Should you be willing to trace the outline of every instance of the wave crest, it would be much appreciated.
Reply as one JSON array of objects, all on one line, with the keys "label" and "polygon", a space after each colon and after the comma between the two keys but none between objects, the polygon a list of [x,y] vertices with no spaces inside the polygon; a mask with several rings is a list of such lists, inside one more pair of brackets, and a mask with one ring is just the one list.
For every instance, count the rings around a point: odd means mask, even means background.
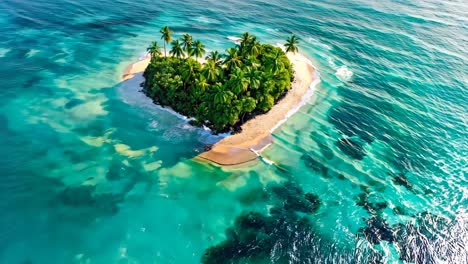
[{"label": "wave crest", "polygon": [[354,73],[348,68],[344,65],[343,65],[336,70],[335,75],[337,78],[344,82],[350,81]]}]

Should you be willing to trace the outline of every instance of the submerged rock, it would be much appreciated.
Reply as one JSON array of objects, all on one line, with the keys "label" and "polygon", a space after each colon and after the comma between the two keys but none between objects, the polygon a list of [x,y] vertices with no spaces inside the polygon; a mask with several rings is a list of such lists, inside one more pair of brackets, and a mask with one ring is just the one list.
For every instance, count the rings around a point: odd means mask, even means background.
[{"label": "submerged rock", "polygon": [[411,191],[413,191],[413,187],[411,183],[408,180],[404,174],[400,173],[401,174],[397,174],[393,179],[393,182],[398,185],[402,186]]},{"label": "submerged rock", "polygon": [[70,187],[68,187],[59,194],[59,198],[65,205],[74,206],[84,206],[93,204],[95,201],[92,194],[95,189],[95,186],[87,185],[86,186]]},{"label": "submerged rock", "polygon": [[64,190],[58,195],[58,200],[65,205],[73,207],[87,208],[93,210],[94,210],[100,214],[110,214],[112,215],[118,212],[118,204],[123,201],[123,197],[118,194],[105,193],[99,194],[94,194],[95,186],[85,185],[74,187],[68,187]]},{"label": "submerged rock", "polygon": [[283,204],[283,208],[288,211],[293,211],[305,213],[312,213],[317,211],[320,205],[319,197],[315,194],[309,193],[304,194],[302,189],[297,185],[291,182],[286,182],[284,185],[271,188],[273,192],[281,202]]},{"label": "submerged rock", "polygon": [[377,214],[382,210],[388,207],[388,204],[385,202],[377,202],[373,203],[369,201],[369,193],[360,193],[356,198],[356,205],[363,207],[364,209],[372,215],[376,215]]},{"label": "submerged rock", "polygon": [[359,229],[360,231],[369,242],[373,244],[378,244],[384,240],[390,242],[394,241],[393,229],[387,223],[382,217],[374,216],[367,220],[367,227]]},{"label": "submerged rock", "polygon": [[335,246],[335,243],[317,235],[314,230],[313,226],[305,217],[300,217],[296,214],[292,214],[280,208],[279,210],[269,216],[265,216],[259,213],[253,212],[242,215],[237,218],[233,227],[226,230],[226,240],[217,245],[211,247],[207,249],[202,257],[202,263],[208,264],[237,263],[315,263],[319,260],[327,260],[334,263],[382,263],[382,256],[379,254],[369,249],[364,249],[358,257],[354,252],[349,252]]},{"label": "submerged rock", "polygon": [[360,142],[354,140],[350,138],[342,138],[337,141],[336,144],[341,151],[347,155],[353,158],[358,160],[362,160],[366,154],[364,149]]},{"label": "submerged rock", "polygon": [[72,99],[66,103],[64,107],[67,109],[70,109],[75,107],[85,102],[85,101],[78,99]]},{"label": "submerged rock", "polygon": [[306,166],[316,172],[321,174],[326,177],[327,175],[328,177],[328,168],[320,162],[316,160],[311,156],[307,154],[303,154],[301,158],[304,162],[305,166]]},{"label": "submerged rock", "polygon": [[319,143],[318,145],[320,149],[321,152],[325,158],[329,160],[333,159],[334,155],[333,151],[326,145],[322,143]]},{"label": "submerged rock", "polygon": [[243,193],[240,195],[239,199],[242,204],[247,204],[245,205],[252,204],[258,202],[263,202],[267,200],[268,200],[269,197],[267,192],[262,188],[256,188]]},{"label": "submerged rock", "polygon": [[123,169],[122,166],[122,162],[118,161],[113,161],[110,166],[107,173],[106,174],[106,179],[110,181],[118,180],[121,179],[121,173]]},{"label": "submerged rock", "polygon": [[403,207],[399,206],[395,206],[393,209],[393,212],[398,215],[405,215],[405,209],[404,211]]}]

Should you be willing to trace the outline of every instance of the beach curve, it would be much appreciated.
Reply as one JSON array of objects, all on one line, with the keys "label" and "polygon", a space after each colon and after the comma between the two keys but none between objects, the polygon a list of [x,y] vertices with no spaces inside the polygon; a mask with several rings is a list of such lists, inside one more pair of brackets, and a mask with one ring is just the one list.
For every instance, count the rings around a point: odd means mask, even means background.
[{"label": "beach curve", "polygon": [[[249,162],[258,159],[258,153],[271,144],[273,139],[272,133],[292,115],[299,110],[313,94],[315,85],[321,81],[312,63],[303,55],[299,53],[288,53],[287,55],[293,66],[295,77],[290,89],[286,95],[278,102],[265,114],[259,115],[242,125],[242,130],[240,133],[228,136],[222,139],[213,145],[210,150],[204,152],[196,157],[200,160],[207,160],[223,166],[237,165]],[[130,79],[136,74],[144,71],[150,62],[150,58],[147,56],[141,60],[128,66],[125,71],[122,77],[123,81]]]}]

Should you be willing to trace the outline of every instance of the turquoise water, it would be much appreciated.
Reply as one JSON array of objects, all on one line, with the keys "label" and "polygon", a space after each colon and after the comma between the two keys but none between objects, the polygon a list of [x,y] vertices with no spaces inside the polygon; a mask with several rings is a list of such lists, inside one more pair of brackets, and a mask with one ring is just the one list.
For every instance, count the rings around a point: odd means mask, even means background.
[{"label": "turquoise water", "polygon": [[[467,168],[468,146],[467,142],[468,8],[463,1],[357,1],[168,1],[55,1],[2,0],[0,4],[0,198],[0,263],[198,263],[208,247],[221,244],[230,249],[221,252],[221,263],[379,263],[403,262],[424,263],[467,263]],[[263,42],[280,43],[293,32],[301,38],[300,50],[310,58],[320,73],[321,80],[312,99],[274,133],[274,144],[262,153],[276,165],[259,162],[241,168],[221,168],[191,160],[208,144],[215,142],[218,138],[188,125],[186,121],[156,107],[139,92],[141,76],[121,85],[120,78],[125,66],[143,56],[147,44],[159,37],[159,27],[169,25],[178,33],[189,33],[202,40],[208,48],[222,50],[231,44],[227,38],[249,30]],[[308,212],[304,193],[315,193],[321,203],[317,211]],[[263,215],[263,225],[248,224],[241,216],[255,211]]]}]

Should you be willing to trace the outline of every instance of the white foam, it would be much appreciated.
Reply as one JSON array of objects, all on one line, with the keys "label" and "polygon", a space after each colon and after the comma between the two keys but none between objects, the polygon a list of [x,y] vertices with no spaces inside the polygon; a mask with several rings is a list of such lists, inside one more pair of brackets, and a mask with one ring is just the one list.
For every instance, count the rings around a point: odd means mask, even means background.
[{"label": "white foam", "polygon": [[233,36],[229,36],[226,38],[237,44],[239,44],[241,40],[241,38],[239,37]]},{"label": "white foam", "polygon": [[336,64],[335,63],[331,57],[327,57],[329,58],[327,60],[329,64],[332,68],[336,68]]},{"label": "white foam", "polygon": [[10,49],[0,48],[0,57],[5,57],[6,54],[12,50]]},{"label": "white foam", "polygon": [[207,24],[218,23],[219,21],[215,19],[204,16],[200,16],[196,18],[195,21],[205,24]]},{"label": "white foam", "polygon": [[31,48],[25,56],[28,58],[29,58],[33,56],[39,52],[40,52],[40,50],[32,49]]},{"label": "white foam", "polygon": [[332,47],[326,44],[319,42],[316,38],[310,37],[308,39],[307,37],[307,42],[308,42],[315,45],[322,47],[328,50],[332,50]]},{"label": "white foam", "polygon": [[274,163],[274,162],[262,156],[261,156],[259,152],[252,148],[249,149],[258,157],[267,164],[269,165],[273,165]]},{"label": "white foam", "polygon": [[[178,113],[169,107],[163,107],[159,105],[153,103],[153,101],[143,93],[141,91],[140,83],[144,81],[144,79],[141,73],[135,75],[135,77],[124,82],[120,89],[121,95],[125,103],[132,105],[138,105],[139,107],[143,107],[149,110],[149,111],[160,110],[167,112],[174,116],[183,121],[183,124],[179,124],[178,127],[187,130],[196,132],[198,135],[198,140],[205,144],[213,144],[225,137],[229,136],[231,133],[221,133],[217,135],[212,134],[212,130],[206,126],[198,127],[193,126],[188,124],[191,120],[196,120],[193,118],[191,118]],[[158,130],[158,121],[154,120],[149,124],[150,129],[154,130]]]},{"label": "white foam", "polygon": [[343,65],[336,70],[335,75],[337,78],[344,82],[350,81],[353,75],[353,72],[344,65]]}]

